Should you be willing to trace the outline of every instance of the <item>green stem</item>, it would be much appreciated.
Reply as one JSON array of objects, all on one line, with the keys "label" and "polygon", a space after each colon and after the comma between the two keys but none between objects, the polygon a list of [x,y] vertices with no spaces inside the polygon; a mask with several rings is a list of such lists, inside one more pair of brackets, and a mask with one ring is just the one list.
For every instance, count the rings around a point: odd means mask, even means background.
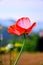
[{"label": "green stem", "polygon": [[17,65],[18,62],[23,50],[25,42],[25,39],[24,39],[22,47],[20,52],[14,64],[15,65]]}]

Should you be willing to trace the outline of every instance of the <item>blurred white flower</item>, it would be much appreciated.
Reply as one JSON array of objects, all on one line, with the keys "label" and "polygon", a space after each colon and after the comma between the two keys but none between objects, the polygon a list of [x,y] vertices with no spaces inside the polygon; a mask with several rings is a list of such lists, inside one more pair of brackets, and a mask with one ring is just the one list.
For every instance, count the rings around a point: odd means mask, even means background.
[{"label": "blurred white flower", "polygon": [[10,50],[9,49],[13,48],[13,44],[9,44],[6,46],[6,50]]}]

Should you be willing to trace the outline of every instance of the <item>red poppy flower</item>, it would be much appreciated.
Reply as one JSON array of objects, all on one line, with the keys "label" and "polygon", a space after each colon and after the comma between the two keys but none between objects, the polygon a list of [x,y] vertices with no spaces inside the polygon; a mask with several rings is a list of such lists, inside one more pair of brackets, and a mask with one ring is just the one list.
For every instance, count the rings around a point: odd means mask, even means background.
[{"label": "red poppy flower", "polygon": [[30,19],[27,17],[23,17],[19,19],[15,22],[17,23],[13,25],[8,28],[8,32],[12,34],[20,35],[25,33],[29,34],[27,33],[30,33],[33,28],[36,24],[35,21],[31,26],[30,22],[31,23]]}]

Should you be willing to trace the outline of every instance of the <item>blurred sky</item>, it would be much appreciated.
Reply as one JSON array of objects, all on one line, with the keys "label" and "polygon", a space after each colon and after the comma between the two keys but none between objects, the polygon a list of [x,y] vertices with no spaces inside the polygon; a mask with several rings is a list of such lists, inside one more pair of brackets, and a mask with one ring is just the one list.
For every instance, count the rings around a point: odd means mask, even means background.
[{"label": "blurred sky", "polygon": [[[33,24],[34,21],[42,23],[40,22],[43,22],[43,0],[0,0],[0,19],[9,19],[7,18],[17,19],[21,17],[26,16],[30,18]],[[4,23],[3,21],[2,23]],[[1,23],[1,22],[0,21],[0,23]],[[40,26],[41,28],[41,25]]]}]

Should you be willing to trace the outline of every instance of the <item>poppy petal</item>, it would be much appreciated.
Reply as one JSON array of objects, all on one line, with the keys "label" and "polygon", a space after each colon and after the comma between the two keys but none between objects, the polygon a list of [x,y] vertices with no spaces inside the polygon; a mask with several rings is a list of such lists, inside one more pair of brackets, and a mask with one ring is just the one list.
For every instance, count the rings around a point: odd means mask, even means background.
[{"label": "poppy petal", "polygon": [[31,27],[26,30],[26,33],[30,33],[34,26],[35,27],[36,26],[36,22],[34,22]]},{"label": "poppy petal", "polygon": [[14,29],[15,26],[15,29],[19,31],[21,35],[22,34],[25,32],[25,31],[26,30],[16,25],[12,25],[12,29]]},{"label": "poppy petal", "polygon": [[9,34],[10,33],[13,34],[13,30],[10,26],[8,29]]},{"label": "poppy petal", "polygon": [[22,34],[25,33],[25,29],[20,27],[21,26],[16,25],[18,26],[16,26],[18,31]]},{"label": "poppy petal", "polygon": [[20,29],[22,28],[15,26],[17,25],[13,25],[8,28],[8,32],[12,34],[20,35],[24,33],[24,31],[21,31],[24,29]]},{"label": "poppy petal", "polygon": [[16,24],[20,27],[26,29],[28,29],[30,26],[30,19],[27,17],[23,17],[19,19],[18,20]]},{"label": "poppy petal", "polygon": [[20,32],[16,29],[16,25],[13,25],[8,28],[8,32],[12,34],[20,35]]}]

